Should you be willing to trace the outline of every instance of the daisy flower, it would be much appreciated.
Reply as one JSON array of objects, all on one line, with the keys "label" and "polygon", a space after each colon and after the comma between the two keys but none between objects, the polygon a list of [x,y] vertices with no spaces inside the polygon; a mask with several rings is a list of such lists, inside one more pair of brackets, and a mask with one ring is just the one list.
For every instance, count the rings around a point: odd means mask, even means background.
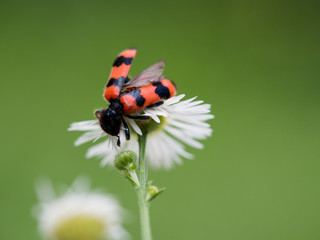
[{"label": "daisy flower", "polygon": [[[185,150],[186,145],[200,149],[204,146],[197,140],[201,140],[205,139],[211,135],[212,131],[211,127],[206,121],[214,117],[210,112],[211,104],[204,104],[203,101],[195,101],[196,97],[186,100],[180,101],[186,96],[182,94],[165,100],[163,104],[157,107],[144,109],[138,114],[151,117],[151,120],[143,125],[148,131],[146,150],[146,160],[151,167],[158,168],[169,168],[176,164],[182,163],[182,158],[192,159],[193,155],[189,153]],[[117,138],[106,134],[101,129],[97,120],[87,121],[72,123],[68,131],[82,131],[86,132],[75,141],[75,145],[78,146],[86,142],[93,141],[102,136],[106,136],[107,140],[90,147],[86,155],[87,158],[96,157],[102,158],[101,165],[112,164],[116,154],[122,151],[129,150],[134,151],[138,156],[138,148],[137,135],[133,135],[129,141],[125,141],[124,130],[120,131],[119,137],[123,143],[120,148],[116,144]],[[134,120],[126,118],[126,120],[135,132],[140,135],[142,134],[140,129]]]},{"label": "daisy flower", "polygon": [[67,189],[63,195],[56,197],[52,186],[49,181],[42,181],[38,183],[36,190],[40,201],[34,210],[34,214],[38,221],[39,230],[45,239],[54,240],[100,240],[104,239],[111,240],[115,240],[126,239],[128,235],[121,225],[121,218],[122,210],[117,200],[111,196],[97,191],[90,191],[90,184],[86,178],[77,178],[72,185]]}]

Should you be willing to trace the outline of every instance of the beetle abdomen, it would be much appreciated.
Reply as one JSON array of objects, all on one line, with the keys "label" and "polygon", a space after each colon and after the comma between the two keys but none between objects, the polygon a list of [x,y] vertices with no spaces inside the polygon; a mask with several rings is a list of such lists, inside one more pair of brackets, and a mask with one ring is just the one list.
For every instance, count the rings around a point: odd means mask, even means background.
[{"label": "beetle abdomen", "polygon": [[125,114],[130,114],[138,111],[150,105],[160,101],[166,99],[170,98],[176,94],[176,89],[175,84],[171,81],[167,79],[162,79],[162,80],[155,82],[131,91],[126,93],[121,94],[120,101],[123,105],[123,109]]}]

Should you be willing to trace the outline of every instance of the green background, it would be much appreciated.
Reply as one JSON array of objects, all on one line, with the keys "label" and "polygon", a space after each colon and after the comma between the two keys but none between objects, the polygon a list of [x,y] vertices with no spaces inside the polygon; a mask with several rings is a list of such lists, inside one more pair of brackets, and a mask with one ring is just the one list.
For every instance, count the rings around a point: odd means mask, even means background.
[{"label": "green background", "polygon": [[183,165],[169,170],[150,171],[150,177],[158,185],[167,187],[166,192],[152,203],[151,216],[154,239],[213,239],[217,240],[310,239],[320,239],[319,146],[319,55],[319,1],[155,1],[1,1],[0,14],[1,143],[0,160],[0,239],[40,239],[36,228],[37,224],[31,215],[31,208],[37,201],[34,191],[35,180],[40,176],[47,176],[55,183],[71,183],[76,176],[83,174],[91,176],[94,188],[101,187],[116,195],[131,215],[126,227],[134,239],[140,239],[138,210],[134,191],[118,172],[109,168],[100,168],[98,160],[83,158],[90,144],[76,148],[72,144],[79,134],[65,131],[71,122],[92,119],[94,109],[106,106],[101,95],[114,58],[120,51],[135,46],[139,50],[130,74],[134,75],[161,58],[166,58],[165,75],[175,81],[180,92],[190,97],[196,96],[213,106],[212,111],[216,118],[210,122],[214,130],[212,137],[204,142],[205,150],[188,149],[197,156],[195,160],[185,160]]}]

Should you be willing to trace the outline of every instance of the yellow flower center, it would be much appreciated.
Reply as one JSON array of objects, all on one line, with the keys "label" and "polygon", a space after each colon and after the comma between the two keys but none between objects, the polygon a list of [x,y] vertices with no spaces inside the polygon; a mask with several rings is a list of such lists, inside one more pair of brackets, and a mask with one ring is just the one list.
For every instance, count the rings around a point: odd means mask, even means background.
[{"label": "yellow flower center", "polygon": [[155,122],[153,119],[149,119],[151,120],[149,121],[145,124],[144,125],[145,129],[146,128],[148,132],[149,133],[160,130],[165,126],[166,122],[166,118],[162,116],[159,116],[160,122],[160,123]]},{"label": "yellow flower center", "polygon": [[56,227],[55,232],[56,238],[59,240],[100,240],[105,239],[103,233],[105,227],[103,222],[98,218],[87,215],[78,215],[65,220]]}]

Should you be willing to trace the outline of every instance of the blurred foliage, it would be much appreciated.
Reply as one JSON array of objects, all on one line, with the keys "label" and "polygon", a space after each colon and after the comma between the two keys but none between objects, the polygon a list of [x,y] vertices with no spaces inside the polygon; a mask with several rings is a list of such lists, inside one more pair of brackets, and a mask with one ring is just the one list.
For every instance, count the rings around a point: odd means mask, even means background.
[{"label": "blurred foliage", "polygon": [[150,176],[158,186],[166,186],[167,191],[152,203],[151,214],[154,239],[224,239],[251,240],[320,239],[319,218],[320,211],[319,174],[319,95],[319,1],[131,1],[34,1],[14,1],[1,1],[0,15],[1,117],[0,187],[1,191],[0,239],[40,239],[35,221],[31,215],[31,208],[37,201],[34,191],[34,183],[38,176],[48,176],[56,183],[71,183],[76,176],[84,173],[92,178],[93,188],[101,187],[114,194],[130,212],[126,227],[135,239],[139,239],[139,221],[135,194],[130,185],[113,168],[100,168],[98,160],[85,160],[84,155],[89,144],[74,149],[73,142],[79,134],[65,131],[71,122],[92,119],[94,109],[106,106],[101,95],[114,58],[120,51],[129,47],[137,47],[139,51],[132,67],[131,75],[135,75],[161,58],[166,58],[165,75],[177,83],[179,92],[191,97],[196,96],[213,106],[212,110],[216,117],[211,123],[214,129],[213,137],[204,142],[206,148],[202,151],[190,149],[197,157],[169,171],[149,171]]}]

